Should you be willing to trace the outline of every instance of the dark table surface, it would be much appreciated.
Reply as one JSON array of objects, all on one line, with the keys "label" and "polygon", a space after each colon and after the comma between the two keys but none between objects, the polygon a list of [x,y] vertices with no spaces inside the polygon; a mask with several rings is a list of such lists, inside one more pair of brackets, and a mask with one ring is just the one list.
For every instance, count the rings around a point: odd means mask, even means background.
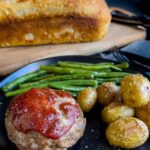
[{"label": "dark table surface", "polygon": [[143,14],[143,10],[141,6],[142,6],[142,0],[106,0],[109,6],[121,7],[122,8],[128,10],[137,14]]},{"label": "dark table surface", "polygon": [[[119,7],[129,11],[137,15],[145,15],[150,16],[150,0],[106,0],[110,8],[111,7]],[[146,27],[147,35],[146,39],[150,40],[150,24],[146,22],[146,25],[144,22],[144,24]]]}]

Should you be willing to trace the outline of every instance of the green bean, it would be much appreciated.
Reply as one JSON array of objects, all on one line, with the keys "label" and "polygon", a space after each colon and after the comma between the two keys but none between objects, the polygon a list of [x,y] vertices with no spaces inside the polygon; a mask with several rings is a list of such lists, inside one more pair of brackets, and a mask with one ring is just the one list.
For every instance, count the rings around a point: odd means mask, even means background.
[{"label": "green bean", "polygon": [[95,80],[69,80],[65,81],[57,81],[52,83],[52,84],[56,84],[57,86],[57,84],[66,85],[81,86],[93,86],[94,87],[98,85],[98,82]]},{"label": "green bean", "polygon": [[[63,85],[55,84],[51,84],[49,87],[52,87],[58,89],[65,90],[69,91],[75,98],[77,95],[76,91],[77,92],[78,92],[84,89],[86,87],[72,86]],[[23,88],[12,91],[7,92],[5,93],[6,97],[11,97],[19,95],[24,93],[28,91],[34,87],[29,87],[27,88]],[[35,87],[37,88],[41,88],[48,87],[48,86],[48,84],[43,84],[40,86],[41,85],[37,86]]]},{"label": "green bean", "polygon": [[34,86],[35,84],[35,86],[40,84],[41,83],[45,83],[51,81],[59,81],[66,80],[81,79],[92,79],[95,77],[92,75],[84,74],[86,75],[80,74],[76,74],[78,75],[64,75],[54,76],[50,78],[44,79],[39,81],[26,83],[20,85],[21,89],[23,87]]},{"label": "green bean", "polygon": [[95,77],[98,77],[103,78],[101,77],[105,78],[109,78],[118,77],[119,78],[124,77],[130,74],[131,73],[123,72],[100,72],[96,74],[95,72]]},{"label": "green bean", "polygon": [[59,81],[53,82],[41,83],[37,85],[29,86],[27,87],[33,87],[31,88],[36,87],[40,87],[38,86],[43,87],[55,87],[53,86],[57,85],[55,86],[60,85],[58,86],[63,85],[61,86],[65,85],[68,86],[66,85],[70,86],[68,85],[73,86],[89,86],[96,87],[98,84],[99,83],[95,80],[68,80],[66,81]]},{"label": "green bean", "polygon": [[[69,63],[69,64],[87,65],[88,67],[89,65],[111,65],[111,64],[115,64],[113,62],[87,63],[86,62],[61,61],[61,62],[63,62],[63,63]],[[59,61],[60,62],[60,61]]]},{"label": "green bean", "polygon": [[[97,70],[93,70],[93,71],[100,72],[109,72],[113,71],[109,68],[105,69]],[[91,71],[92,71],[92,70],[91,69]]]},{"label": "green bean", "polygon": [[43,83],[39,81],[37,82],[35,82],[25,83],[18,86],[21,88],[34,87],[38,86],[39,84],[43,84],[44,83],[48,84],[48,82],[43,82]]},{"label": "green bean", "polygon": [[5,93],[6,97],[10,97],[22,94],[22,93],[26,92],[32,88],[22,88],[24,89],[19,89],[14,91],[10,91]]},{"label": "green bean", "polygon": [[115,63],[111,62],[101,62],[99,63],[94,63],[91,65],[107,65],[105,64],[109,65],[113,65]]},{"label": "green bean", "polygon": [[124,77],[130,74],[131,73],[123,72],[98,72],[92,71],[81,69],[70,68],[60,67],[43,66],[42,67],[41,65],[41,69],[49,72],[61,74],[90,74],[95,76],[96,77],[102,77],[106,78],[113,77]]},{"label": "green bean", "polygon": [[6,97],[10,97],[18,95],[23,93],[33,88],[44,88],[49,87],[49,84],[51,83],[44,83],[39,85],[33,86],[22,88],[12,91],[5,92]]},{"label": "green bean", "polygon": [[[41,66],[41,69],[49,72],[61,74],[85,74],[94,75],[94,76],[98,74],[100,73],[99,72],[92,71],[81,69],[69,68],[63,67],[59,67],[45,66]],[[102,73],[99,74],[102,74],[103,74],[103,71]],[[105,73],[107,72],[104,72],[104,75]]]},{"label": "green bean", "polygon": [[87,63],[77,63],[73,62],[75,63],[70,62],[72,63],[69,62],[59,61],[58,64],[60,67],[75,68],[80,69],[90,70],[97,71],[108,71],[104,69],[109,69],[110,68],[117,71],[121,71],[121,69],[116,66],[113,65],[113,63],[103,63],[93,64],[87,65]]},{"label": "green bean", "polygon": [[88,65],[71,63],[59,61],[58,64],[60,67],[72,68],[83,69],[88,70],[92,70],[99,71],[99,70],[112,68],[116,70],[119,70],[120,72],[120,68],[113,66],[111,65],[113,64],[109,64],[97,65]]},{"label": "green bean", "polygon": [[116,64],[115,66],[122,69],[126,69],[129,68],[129,63],[127,62],[122,62],[124,63]]},{"label": "green bean", "polygon": [[4,86],[3,85],[3,89],[2,87],[3,91],[6,91],[4,92],[9,91],[13,89],[19,85],[20,84],[30,80],[34,78],[35,77],[45,74],[46,72],[42,70],[39,71],[27,74],[18,78],[13,81],[9,83]]},{"label": "green bean", "polygon": [[85,70],[81,69],[83,70],[79,69],[70,68],[60,67],[46,66],[42,66],[40,67],[42,71],[43,70],[53,73],[62,74],[85,74],[94,75],[94,72],[92,71]]},{"label": "green bean", "polygon": [[[60,61],[60,62],[72,64],[85,65],[90,66],[88,65],[92,66],[91,65],[97,66],[96,65],[100,66],[101,65],[112,65],[114,66],[118,68],[116,69],[120,68],[121,69],[125,69],[129,68],[129,66],[128,62],[118,63],[120,64],[113,65],[114,63],[112,62],[108,62],[94,63],[85,63],[79,62],[65,61]],[[59,63],[58,62],[58,64],[59,64]],[[112,67],[112,69],[113,69],[113,68]]]},{"label": "green bean", "polygon": [[72,86],[68,85],[56,84],[53,83],[49,85],[51,87],[57,89],[65,90],[74,92],[78,92],[86,88],[87,87],[77,86]]},{"label": "green bean", "polygon": [[[88,80],[86,81],[89,83],[84,82],[87,80],[68,80],[70,81],[64,81],[56,82],[46,83],[40,84],[36,86],[31,86],[26,88],[22,88],[14,91],[10,91],[5,93],[6,96],[9,97],[15,96],[23,93],[33,88],[41,88],[50,87],[64,90],[75,91],[77,92],[82,90],[86,87],[80,87],[83,85],[85,85],[96,86],[97,84],[98,83],[94,81],[96,80]],[[77,85],[75,86],[71,86],[73,85]],[[77,86],[78,85],[82,85],[81,86]]]},{"label": "green bean", "polygon": [[118,67],[113,65],[114,66],[110,66],[111,69],[117,71],[122,71],[122,69]]},{"label": "green bean", "polygon": [[54,74],[50,74],[48,75],[42,76],[34,78],[31,80],[29,81],[36,81],[46,79],[54,76]]},{"label": "green bean", "polygon": [[99,82],[97,83],[110,82],[115,82],[119,83],[123,78],[97,78],[95,79]]},{"label": "green bean", "polygon": [[[44,88],[45,87],[49,87],[56,88],[58,84],[60,86],[58,87],[63,86],[87,86],[96,87],[98,84],[99,83],[95,80],[68,80],[66,81],[60,81],[52,82],[40,83],[37,85],[29,85],[31,86],[28,85],[28,88],[32,88],[40,87]],[[21,85],[21,88],[27,88],[27,87],[22,87]]]},{"label": "green bean", "polygon": [[120,64],[114,65],[112,64],[114,63],[109,62],[95,63],[96,64],[92,63],[94,64],[90,63],[85,63],[75,62],[59,61],[58,64],[58,66],[67,67],[74,68],[78,68],[90,70],[100,70],[104,67],[105,68],[109,68],[109,67],[114,70],[121,71],[121,69],[125,69],[129,67],[129,64],[126,62]]},{"label": "green bean", "polygon": [[22,88],[12,91],[5,92],[6,97],[10,97],[14,96],[19,95],[33,88],[44,88],[48,87],[48,86],[47,82],[46,84],[43,84],[32,87],[33,86],[29,87]]}]

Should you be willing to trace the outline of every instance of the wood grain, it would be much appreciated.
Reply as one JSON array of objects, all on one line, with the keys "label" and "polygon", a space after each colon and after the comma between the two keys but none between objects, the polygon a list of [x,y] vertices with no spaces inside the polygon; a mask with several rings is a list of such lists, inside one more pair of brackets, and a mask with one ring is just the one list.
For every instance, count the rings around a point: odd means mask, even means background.
[{"label": "wood grain", "polygon": [[132,27],[115,23],[111,23],[111,25],[108,34],[100,41],[84,43],[70,44],[49,45],[31,46],[18,47],[0,48],[0,76],[6,75],[14,71],[24,65],[33,62],[33,61],[38,60],[45,58],[57,56],[68,55],[88,55],[104,51],[114,46],[123,46],[135,41],[142,39],[144,39],[146,35],[145,31]]}]

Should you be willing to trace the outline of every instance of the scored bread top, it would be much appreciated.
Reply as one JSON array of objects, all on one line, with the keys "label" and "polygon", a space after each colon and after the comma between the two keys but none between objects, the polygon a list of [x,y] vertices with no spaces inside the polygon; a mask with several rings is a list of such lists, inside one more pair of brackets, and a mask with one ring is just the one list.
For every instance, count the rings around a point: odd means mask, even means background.
[{"label": "scored bread top", "polygon": [[0,24],[4,24],[6,23],[19,21],[37,19],[43,17],[51,17],[49,18],[58,17],[72,17],[95,18],[99,18],[102,20],[110,16],[110,14],[106,4],[103,0],[0,0]]}]

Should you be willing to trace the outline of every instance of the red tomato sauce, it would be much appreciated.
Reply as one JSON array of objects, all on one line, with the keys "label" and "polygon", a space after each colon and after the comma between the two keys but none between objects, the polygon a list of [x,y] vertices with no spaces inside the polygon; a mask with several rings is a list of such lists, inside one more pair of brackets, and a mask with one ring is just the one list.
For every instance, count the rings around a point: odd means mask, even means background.
[{"label": "red tomato sauce", "polygon": [[[68,99],[73,99],[70,93],[64,91],[56,90],[46,88],[44,89],[32,89],[25,93],[19,96],[13,98],[13,99],[9,106],[9,110],[11,113],[12,118],[12,122],[15,127],[15,128],[24,133],[26,133],[30,131],[34,131],[38,132],[47,137],[53,139],[57,139],[63,136],[72,126],[76,118],[80,116],[80,111],[79,107],[76,103],[69,102],[63,101],[61,100],[65,98]],[[64,114],[63,115],[67,121],[67,124],[62,124],[62,115],[60,114]]]}]

